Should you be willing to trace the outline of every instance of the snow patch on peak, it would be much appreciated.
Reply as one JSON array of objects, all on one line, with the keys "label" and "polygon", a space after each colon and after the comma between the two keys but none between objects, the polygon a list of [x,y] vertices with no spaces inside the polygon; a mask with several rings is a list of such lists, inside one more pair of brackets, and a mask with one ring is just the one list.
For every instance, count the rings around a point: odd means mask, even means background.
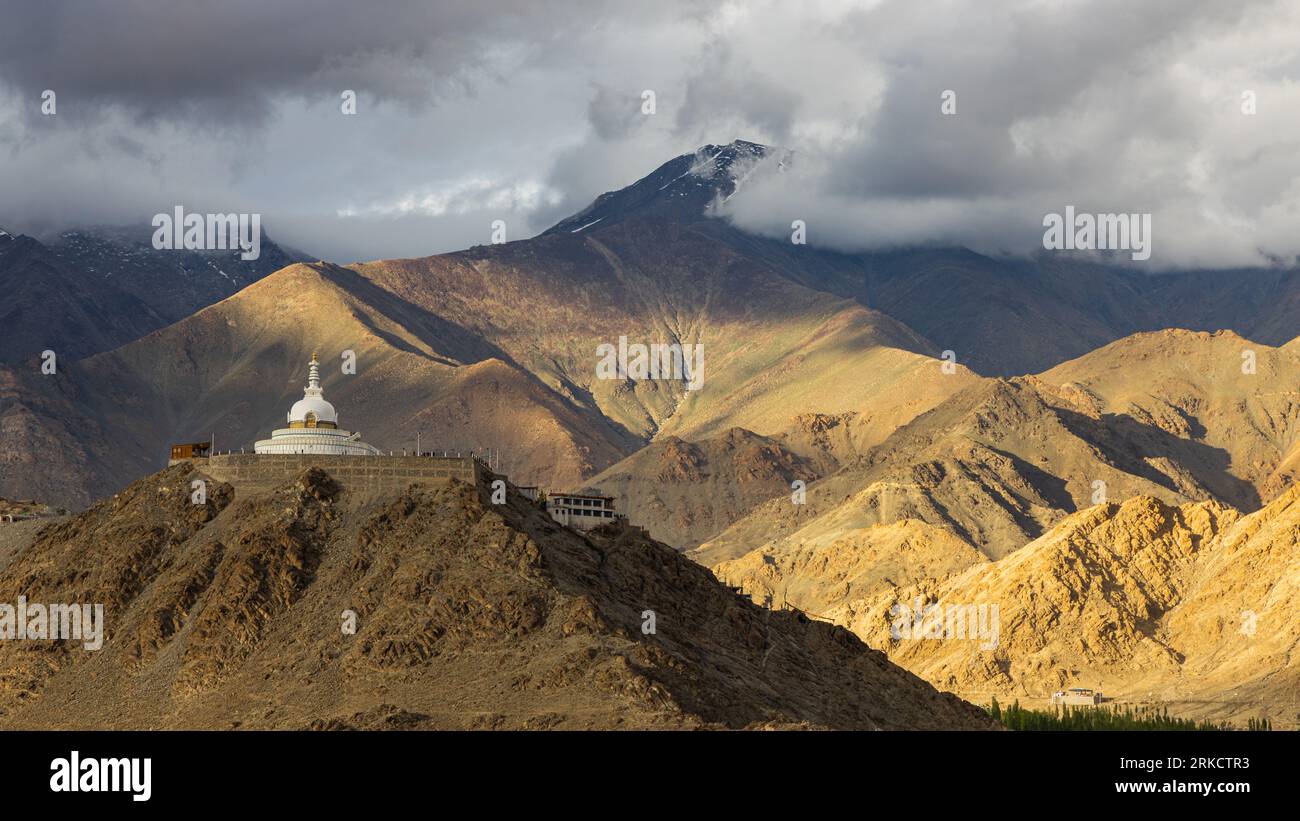
[{"label": "snow patch on peak", "polygon": [[690,221],[707,215],[709,210],[732,196],[738,184],[750,175],[754,168],[775,155],[782,158],[789,152],[742,140],[736,140],[724,145],[708,144],[670,160],[645,177],[622,189],[601,194],[588,207],[557,223],[544,233],[576,234],[592,230],[604,230],[634,215],[673,221]]},{"label": "snow patch on peak", "polygon": [[705,146],[695,153],[693,162],[687,173],[706,179],[711,179],[721,168],[716,161],[725,149],[712,146]]},{"label": "snow patch on peak", "polygon": [[769,147],[756,143],[740,140],[736,140],[724,146],[709,145],[703,146],[695,152],[693,162],[688,173],[706,179],[711,179],[720,173],[727,174],[733,179],[737,178],[736,171],[742,169],[748,170],[754,164],[768,156],[770,152]]}]

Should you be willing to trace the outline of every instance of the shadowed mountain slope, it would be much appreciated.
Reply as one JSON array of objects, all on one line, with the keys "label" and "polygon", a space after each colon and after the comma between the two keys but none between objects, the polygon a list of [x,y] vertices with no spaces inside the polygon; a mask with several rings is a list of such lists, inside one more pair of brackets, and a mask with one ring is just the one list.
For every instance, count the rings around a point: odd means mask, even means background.
[{"label": "shadowed mountain slope", "polygon": [[148,229],[136,232],[123,229],[99,228],[64,232],[46,243],[0,231],[0,291],[8,295],[0,309],[0,363],[37,364],[40,351],[53,350],[65,363],[115,348],[181,319],[302,258],[298,252],[284,250],[264,235],[258,260],[242,261],[239,251],[154,250]]},{"label": "shadowed mountain slope", "polygon": [[792,481],[812,482],[819,474],[813,461],[793,453],[775,441],[740,428],[734,428],[719,436],[692,442],[669,436],[660,438],[590,479],[587,488],[615,497],[618,508],[657,539],[680,549],[689,549],[729,525],[754,506],[791,490]]},{"label": "shadowed mountain slope", "polygon": [[[356,496],[315,468],[269,494],[247,496],[216,482],[204,506],[189,502],[190,465],[180,465],[141,481],[74,518],[44,529],[0,571],[0,599],[104,603],[107,629],[101,651],[56,641],[4,642],[0,649],[0,724],[7,727],[378,728],[683,728],[814,727],[871,729],[992,727],[981,710],[931,688],[839,628],[756,607],[719,584],[708,571],[629,529],[582,535],[558,526],[521,496],[494,507],[472,486],[452,481],[413,486],[405,494]],[[340,628],[347,610],[356,615],[355,633]],[[655,630],[641,630],[652,609]]]},{"label": "shadowed mountain slope", "polygon": [[[334,365],[324,368],[325,395],[340,409],[341,424],[387,450],[414,450],[418,431],[425,447],[467,451],[509,447],[520,481],[545,469],[548,479],[574,482],[630,452],[634,440],[548,388],[483,340],[374,286],[350,270],[322,264],[288,267],[204,311],[122,348],[62,367],[55,377],[0,371],[12,384],[0,409],[0,425],[14,432],[6,438],[0,488],[32,488],[28,495],[83,504],[165,464],[168,442],[196,440],[214,431],[218,449],[247,447],[284,423],[284,413],[301,395],[306,363],[314,349]],[[342,372],[345,351],[356,355],[356,374]]]},{"label": "shadowed mountain slope", "polygon": [[[1227,472],[1257,489],[1256,497],[1221,486],[1215,490],[1223,500],[1249,511],[1258,505],[1258,497],[1271,498],[1294,477],[1294,467],[1284,464],[1284,457],[1300,439],[1300,354],[1291,345],[1277,348],[1249,340],[1229,331],[1210,333],[1172,329],[1126,338],[1041,374],[1045,381],[1079,390],[1092,398],[1103,413],[1124,414],[1142,424],[1155,427],[1180,439],[1209,446],[1202,454],[1222,451],[1231,454]],[[1190,460],[1196,452],[1182,451]],[[1213,465],[1200,465],[1202,474]]]}]

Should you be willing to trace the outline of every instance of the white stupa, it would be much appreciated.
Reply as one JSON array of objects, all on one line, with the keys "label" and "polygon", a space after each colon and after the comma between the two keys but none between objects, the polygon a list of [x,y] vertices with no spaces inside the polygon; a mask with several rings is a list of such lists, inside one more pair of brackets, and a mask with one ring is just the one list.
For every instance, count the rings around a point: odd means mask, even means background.
[{"label": "white stupa", "polygon": [[260,440],[255,443],[255,453],[262,454],[380,455],[380,451],[372,446],[360,441],[360,433],[352,433],[338,428],[335,407],[324,399],[320,381],[318,356],[313,352],[309,367],[309,380],[302,399],[293,405],[287,415],[288,427],[273,431],[270,439]]}]

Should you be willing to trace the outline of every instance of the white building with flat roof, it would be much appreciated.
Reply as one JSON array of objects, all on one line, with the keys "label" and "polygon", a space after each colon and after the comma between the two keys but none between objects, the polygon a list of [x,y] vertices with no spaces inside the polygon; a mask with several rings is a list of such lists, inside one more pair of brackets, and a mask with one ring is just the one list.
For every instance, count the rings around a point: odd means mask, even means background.
[{"label": "white building with flat roof", "polygon": [[1051,704],[1056,705],[1079,706],[1094,706],[1100,704],[1103,700],[1102,691],[1081,687],[1072,687],[1067,690],[1059,691],[1052,694]]},{"label": "white building with flat roof", "polygon": [[618,520],[625,519],[625,515],[614,511],[614,497],[568,493],[557,493],[546,496],[546,510],[556,522],[582,530],[589,529]]}]

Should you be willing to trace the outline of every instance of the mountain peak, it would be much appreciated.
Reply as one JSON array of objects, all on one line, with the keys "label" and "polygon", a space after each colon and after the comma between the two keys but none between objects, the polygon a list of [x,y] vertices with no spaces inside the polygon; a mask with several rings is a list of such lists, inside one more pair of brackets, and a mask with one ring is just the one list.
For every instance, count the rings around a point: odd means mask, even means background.
[{"label": "mountain peak", "polygon": [[652,217],[674,222],[689,222],[701,219],[712,204],[729,198],[758,163],[770,157],[784,158],[785,151],[757,143],[737,139],[726,145],[709,144],[674,158],[627,187],[600,195],[589,207],[547,229],[546,234],[578,233],[590,229],[596,230],[632,217]]}]

